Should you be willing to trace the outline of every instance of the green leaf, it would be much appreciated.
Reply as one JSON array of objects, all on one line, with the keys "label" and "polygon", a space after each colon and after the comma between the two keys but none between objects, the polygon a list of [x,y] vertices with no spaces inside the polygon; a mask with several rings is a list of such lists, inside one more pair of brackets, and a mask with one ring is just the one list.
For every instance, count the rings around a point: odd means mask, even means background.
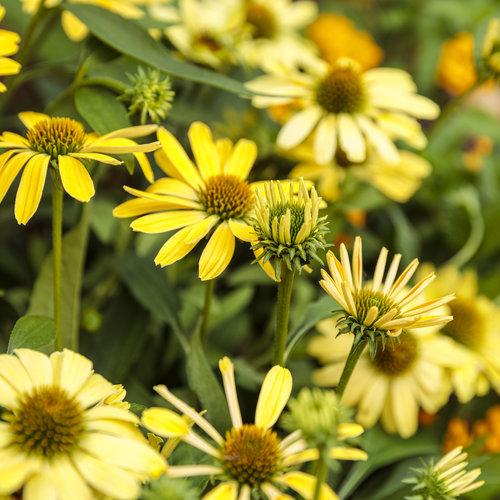
[{"label": "green leaf", "polygon": [[289,334],[285,351],[285,362],[297,344],[314,325],[320,321],[332,316],[336,311],[340,310],[327,294],[317,301],[309,305],[305,311],[301,320],[292,330]]},{"label": "green leaf", "polygon": [[203,409],[207,410],[207,418],[210,422],[216,428],[223,434],[226,430],[231,428],[231,424],[229,414],[228,407],[224,393],[207,360],[201,343],[199,329],[193,334],[191,341],[191,347],[187,362],[187,373],[189,386],[196,394],[202,405]]},{"label": "green leaf", "polygon": [[[84,205],[80,222],[62,238],[62,281],[61,302],[62,307],[61,322],[62,345],[76,351],[78,350],[78,334],[80,323],[80,300],[82,280],[89,228],[89,213],[90,205]],[[27,314],[53,317],[53,257],[51,252],[45,260],[35,283]]]},{"label": "green leaf", "polygon": [[75,104],[78,111],[81,115],[98,134],[103,135],[118,129],[129,127],[131,124],[125,106],[117,100],[114,93],[106,89],[98,87],[83,87],[77,89],[75,93]]},{"label": "green leaf", "polygon": [[20,318],[15,324],[9,340],[7,351],[8,354],[12,354],[15,349],[20,348],[28,348],[38,350],[49,346],[54,343],[56,335],[56,326],[53,319],[45,316],[33,315],[28,315]]},{"label": "green leaf", "polygon": [[114,261],[114,267],[135,298],[148,310],[169,324],[184,350],[187,353],[189,349],[188,343],[177,313],[181,307],[180,300],[174,289],[167,279],[166,274],[159,269],[155,267],[150,257],[139,257],[134,254],[126,254],[117,257]]},{"label": "green leaf", "polygon": [[228,77],[177,59],[164,47],[156,41],[141,27],[136,22],[121,17],[105,9],[93,5],[65,3],[64,8],[78,17],[89,29],[100,40],[120,52],[149,65],[155,67],[176,78],[204,83],[231,92],[245,96],[251,96],[252,92],[248,91],[241,82]]}]

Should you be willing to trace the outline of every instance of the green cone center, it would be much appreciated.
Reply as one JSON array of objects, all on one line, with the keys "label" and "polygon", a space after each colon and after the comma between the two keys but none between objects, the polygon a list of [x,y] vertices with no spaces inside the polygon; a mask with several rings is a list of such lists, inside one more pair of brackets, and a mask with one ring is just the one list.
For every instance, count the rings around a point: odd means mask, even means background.
[{"label": "green cone center", "polygon": [[354,294],[354,300],[356,308],[358,323],[363,324],[368,312],[372,306],[376,306],[378,310],[378,317],[381,317],[395,307],[395,303],[390,299],[385,294],[368,289],[361,289]]},{"label": "green cone center", "polygon": [[[283,215],[286,215],[287,211],[290,210],[290,234],[292,243],[294,242],[297,235],[305,222],[305,218],[304,207],[294,203],[281,203],[270,208],[269,221],[269,229],[272,233],[273,220],[277,218],[278,228],[282,222],[281,219]],[[287,244],[283,240],[282,243]]]}]

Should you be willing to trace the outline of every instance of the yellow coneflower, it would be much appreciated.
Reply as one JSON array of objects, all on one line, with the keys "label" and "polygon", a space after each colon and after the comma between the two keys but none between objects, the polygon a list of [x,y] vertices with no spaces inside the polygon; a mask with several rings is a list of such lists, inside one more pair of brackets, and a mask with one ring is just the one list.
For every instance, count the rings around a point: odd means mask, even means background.
[{"label": "yellow coneflower", "polygon": [[[21,64],[7,57],[16,54],[19,48],[20,37],[17,33],[2,29],[0,32],[0,76],[14,75],[20,72]],[[2,21],[5,15],[5,8],[0,5],[0,21]],[[0,92],[4,92],[6,90],[6,86],[0,82]]]},{"label": "yellow coneflower", "polygon": [[24,167],[15,202],[15,215],[19,224],[26,224],[38,208],[48,170],[50,166],[56,170],[65,191],[71,196],[79,201],[86,202],[94,195],[95,189],[91,177],[82,161],[89,160],[115,165],[123,163],[108,154],[134,153],[145,175],[151,181],[153,177],[151,167],[144,153],[158,149],[159,142],[140,145],[130,139],[147,135],[156,130],[156,125],[132,127],[122,129],[100,136],[85,133],[83,125],[71,118],[51,117],[41,113],[23,112],[18,116],[28,129],[26,137],[10,132],[4,132],[0,137],[0,148],[7,149],[0,157],[0,203],[18,174]]}]

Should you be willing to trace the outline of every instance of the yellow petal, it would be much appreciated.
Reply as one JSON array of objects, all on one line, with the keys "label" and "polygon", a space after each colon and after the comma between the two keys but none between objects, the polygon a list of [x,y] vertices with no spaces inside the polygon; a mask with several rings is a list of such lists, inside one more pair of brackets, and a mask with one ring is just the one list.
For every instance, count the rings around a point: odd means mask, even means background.
[{"label": "yellow petal", "polygon": [[154,181],[154,175],[152,169],[152,168],[147,157],[145,153],[139,152],[135,152],[137,153],[133,153],[135,157],[138,162],[141,169],[146,179],[151,183]]},{"label": "yellow petal", "polygon": [[248,176],[257,156],[257,148],[255,142],[244,139],[240,139],[237,143],[232,151],[225,167],[225,173],[228,175],[234,175],[241,179],[246,179]]},{"label": "yellow petal", "polygon": [[196,210],[172,210],[172,211],[150,214],[141,217],[132,222],[130,226],[135,231],[139,231],[151,234],[166,232],[199,222],[207,216],[203,212]]},{"label": "yellow petal", "polygon": [[329,457],[334,459],[341,460],[361,460],[365,461],[368,457],[368,454],[362,450],[356,448],[342,447],[332,447],[329,451]]},{"label": "yellow petal", "polygon": [[136,138],[146,136],[158,130],[158,126],[154,124],[148,125],[142,125],[129,127],[118,129],[114,131],[97,138],[95,142],[107,141],[108,139],[121,138]]},{"label": "yellow petal", "polygon": [[276,365],[269,371],[264,380],[259,396],[256,409],[255,420],[255,424],[260,427],[267,428],[271,427],[277,421],[289,399],[292,388],[292,377],[288,369]]},{"label": "yellow petal", "polygon": [[119,165],[123,163],[123,162],[114,158],[110,156],[98,153],[70,153],[70,156],[77,158],[88,159],[107,164],[115,165]]},{"label": "yellow petal", "polygon": [[31,391],[33,383],[22,363],[16,356],[4,354],[0,354],[0,375],[20,394]]},{"label": "yellow petal", "polygon": [[264,265],[263,260],[264,259],[259,259],[262,254],[264,253],[264,248],[260,248],[253,251],[256,259],[261,267],[268,276],[275,281],[279,282],[278,278],[277,280],[275,272],[270,260],[268,260]]},{"label": "yellow petal", "polygon": [[176,170],[177,174],[175,177],[184,179],[188,184],[196,190],[198,190],[203,186],[203,182],[197,170],[176,138],[164,128],[160,128],[157,135],[165,153],[172,165]]},{"label": "yellow petal", "polygon": [[163,437],[176,437],[188,434],[189,432],[189,426],[185,420],[178,414],[168,409],[162,408],[150,408],[143,411],[141,420],[144,427],[145,427],[156,434]]},{"label": "yellow petal", "polygon": [[16,491],[23,486],[27,478],[38,471],[41,466],[40,460],[34,456],[26,455],[14,447],[8,447],[0,451],[0,459],[2,466],[0,469],[0,495],[8,495]]},{"label": "yellow petal", "polygon": [[14,150],[4,152],[0,157],[0,202],[1,202],[10,186],[19,172],[25,164],[34,154],[30,152],[21,152],[11,159],[11,157],[17,152]]},{"label": "yellow petal", "polygon": [[[283,482],[302,496],[307,499],[313,498],[316,482],[316,477],[302,472],[297,471],[288,473],[283,476]],[[323,483],[320,489],[319,500],[338,500],[338,496],[333,491],[326,483]]]},{"label": "yellow petal", "polygon": [[338,124],[339,144],[349,160],[353,162],[361,162],[365,160],[366,156],[366,146],[364,138],[359,129],[352,116],[346,113],[342,113],[337,116]]},{"label": "yellow petal", "polygon": [[228,265],[234,253],[235,239],[233,234],[227,223],[222,223],[216,229],[203,251],[199,263],[199,278],[204,281],[212,279],[220,275]]},{"label": "yellow petal", "polygon": [[184,240],[186,236],[191,230],[191,226],[187,226],[178,231],[166,241],[156,256],[154,261],[156,265],[160,265],[163,267],[171,264],[181,259],[191,251],[195,247],[197,243],[186,244]]},{"label": "yellow petal", "polygon": [[67,391],[70,396],[76,394],[87,380],[92,372],[92,362],[81,354],[72,351],[65,348],[63,352],[55,352],[50,355],[50,359],[54,373],[54,383]]},{"label": "yellow petal", "polygon": [[74,15],[70,12],[65,10],[62,12],[62,16],[61,20],[63,28],[66,34],[72,41],[77,42],[81,41],[87,36],[88,32],[88,28]]},{"label": "yellow petal", "polygon": [[235,483],[231,482],[226,482],[219,485],[208,493],[203,496],[202,500],[237,500],[237,487]]},{"label": "yellow petal", "polygon": [[192,225],[191,229],[184,239],[184,243],[188,245],[199,242],[202,238],[206,236],[209,232],[216,224],[219,220],[219,217],[217,215],[213,215],[206,218],[200,222]]},{"label": "yellow petal", "polygon": [[19,224],[26,224],[35,212],[39,205],[46,177],[47,169],[51,158],[47,155],[38,154],[30,158],[24,169],[16,196],[15,205],[15,217]]},{"label": "yellow petal", "polygon": [[95,194],[94,184],[85,166],[77,159],[70,156],[64,156],[60,155],[58,158],[59,170],[63,187],[68,194],[79,201],[86,202]]},{"label": "yellow petal", "polygon": [[34,387],[49,386],[53,383],[53,371],[48,356],[40,352],[30,349],[15,349],[15,353],[26,370],[32,381]]},{"label": "yellow petal", "polygon": [[233,219],[229,219],[228,223],[231,230],[234,236],[243,241],[251,242],[251,241],[255,240],[256,235],[252,226],[242,221]]},{"label": "yellow petal", "polygon": [[340,423],[338,427],[338,439],[341,440],[349,438],[356,437],[360,435],[364,432],[364,428],[361,425],[353,423]]},{"label": "yellow petal", "polygon": [[167,208],[179,208],[177,207],[171,207],[163,201],[155,201],[148,199],[139,198],[135,199],[129,200],[119,205],[113,209],[113,216],[120,218],[133,217],[165,210]]},{"label": "yellow petal", "polygon": [[194,122],[190,127],[188,134],[192,150],[202,177],[206,180],[211,177],[221,173],[217,150],[213,141],[211,132],[208,126],[201,122]]},{"label": "yellow petal", "polygon": [[50,119],[48,115],[41,113],[26,111],[18,114],[19,118],[25,126],[29,129],[33,128],[38,122]]},{"label": "yellow petal", "polygon": [[173,208],[188,208],[199,209],[201,204],[190,199],[185,199],[181,197],[174,195],[157,194],[157,193],[150,191],[141,191],[124,185],[124,190],[133,195],[141,198],[163,203],[164,205],[163,209],[165,210]]},{"label": "yellow petal", "polygon": [[222,171],[225,172],[225,166],[231,152],[233,146],[231,140],[227,138],[223,138],[225,139],[220,139],[216,141],[215,145],[218,153],[219,161]]}]

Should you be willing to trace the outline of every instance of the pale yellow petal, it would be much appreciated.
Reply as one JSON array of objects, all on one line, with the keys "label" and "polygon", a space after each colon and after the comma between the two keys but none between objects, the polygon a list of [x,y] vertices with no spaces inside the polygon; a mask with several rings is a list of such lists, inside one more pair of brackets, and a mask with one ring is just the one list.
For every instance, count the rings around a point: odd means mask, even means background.
[{"label": "pale yellow petal", "polygon": [[292,388],[292,377],[289,370],[280,366],[276,365],[267,374],[262,385],[257,404],[255,416],[255,424],[260,427],[267,428],[271,427],[277,421],[289,399]]},{"label": "pale yellow petal", "polygon": [[211,177],[221,173],[219,162],[218,153],[214,143],[210,129],[208,126],[201,122],[194,122],[189,129],[188,135],[193,153],[202,178],[206,180]]},{"label": "pale yellow petal", "polygon": [[156,265],[160,265],[163,267],[171,264],[181,259],[191,251],[195,247],[197,243],[186,244],[184,240],[186,236],[191,230],[191,225],[181,229],[168,239],[161,248],[156,256],[154,261]]},{"label": "pale yellow petal", "polygon": [[331,162],[335,154],[337,144],[336,121],[335,115],[329,114],[322,119],[321,119],[315,132],[313,145],[314,151],[315,161],[320,164],[325,164]]},{"label": "pale yellow petal", "polygon": [[202,500],[237,500],[237,494],[238,490],[237,485],[233,482],[225,482],[210,490],[207,494],[202,497]]},{"label": "pale yellow petal", "polygon": [[86,202],[95,194],[94,184],[90,175],[84,165],[77,159],[70,156],[59,156],[58,158],[59,170],[63,187],[68,194],[79,201]]},{"label": "pale yellow petal", "polygon": [[366,156],[366,149],[365,140],[352,116],[344,113],[342,113],[337,116],[338,124],[339,144],[349,160],[353,162],[361,162],[365,160]]},{"label": "pale yellow petal", "polygon": [[75,396],[75,398],[84,408],[88,408],[107,397],[113,392],[113,388],[112,384],[99,374],[93,373],[87,380],[80,390]]},{"label": "pale yellow petal", "polygon": [[[302,496],[307,499],[313,498],[313,496],[316,484],[316,477],[302,472],[298,471],[296,472],[291,472],[283,475],[283,482]],[[319,500],[338,500],[338,496],[333,491],[326,483],[322,483],[320,491]]]},{"label": "pale yellow petal", "polygon": [[246,179],[248,176],[257,156],[257,148],[255,142],[244,139],[240,139],[235,146],[232,151],[225,166],[225,173],[228,175],[234,175],[241,179]]},{"label": "pale yellow petal", "polygon": [[312,106],[300,111],[291,118],[283,127],[280,131],[277,137],[277,145],[281,148],[286,150],[295,147],[307,138],[320,119],[323,113],[322,109],[318,106]]},{"label": "pale yellow petal", "polygon": [[80,389],[92,373],[92,362],[81,354],[72,351],[65,348],[63,352],[55,352],[51,354],[50,359],[54,373],[54,383],[67,391],[70,396],[77,394]]},{"label": "pale yellow petal", "polygon": [[189,427],[185,420],[178,414],[168,409],[162,408],[149,408],[144,410],[141,417],[143,426],[158,435],[164,437],[176,437],[185,435],[189,433]]},{"label": "pale yellow petal", "polygon": [[233,255],[235,246],[235,238],[228,224],[223,223],[218,226],[205,247],[200,258],[199,265],[199,276],[202,281],[213,279],[221,274],[227,267]]},{"label": "pale yellow petal", "polygon": [[24,453],[13,447],[0,449],[0,463],[3,465],[0,468],[0,494],[4,495],[8,495],[15,492],[25,483],[26,479],[39,470],[41,465],[40,460]]},{"label": "pale yellow petal", "polygon": [[36,211],[40,202],[48,168],[50,159],[48,155],[39,154],[31,157],[25,166],[18,189],[15,202],[15,217],[19,224],[26,224]]},{"label": "pale yellow petal", "polygon": [[53,381],[53,371],[48,356],[40,352],[30,349],[21,348],[15,350],[15,353],[21,362],[32,381],[34,387],[38,388],[51,385]]}]

